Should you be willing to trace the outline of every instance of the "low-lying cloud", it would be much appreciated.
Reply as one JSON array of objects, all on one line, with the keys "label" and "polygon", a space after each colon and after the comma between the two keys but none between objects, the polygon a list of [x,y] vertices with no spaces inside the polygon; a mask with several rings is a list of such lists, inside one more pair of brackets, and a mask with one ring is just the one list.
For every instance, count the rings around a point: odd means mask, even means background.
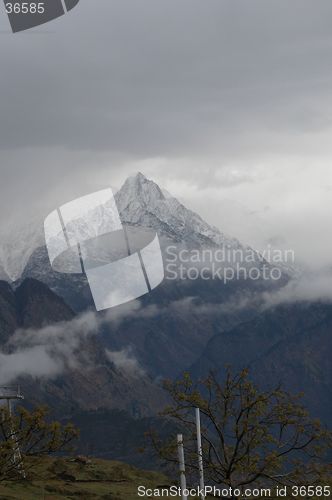
[{"label": "low-lying cloud", "polygon": [[290,281],[287,285],[280,289],[269,293],[265,292],[262,296],[262,300],[263,308],[267,308],[274,307],[280,304],[300,302],[332,302],[332,269],[325,269],[314,272],[306,272]]},{"label": "low-lying cloud", "polygon": [[[85,340],[98,334],[103,326],[107,324],[117,328],[125,318],[137,317],[146,318],[157,314],[158,308],[154,306],[143,308],[138,300],[113,310],[104,315],[98,315],[93,312],[84,313],[70,321],[58,323],[38,329],[18,329],[9,340],[5,347],[5,352],[0,352],[0,379],[2,384],[8,384],[22,376],[30,376],[36,378],[54,378],[70,370],[85,368],[89,362],[89,355],[83,344]],[[119,371],[124,372],[131,376],[144,376],[144,370],[140,365],[131,346],[127,347],[118,351],[105,350],[106,357]]]},{"label": "low-lying cloud", "polygon": [[[63,322],[37,329],[18,329],[13,335],[0,353],[0,380],[3,385],[12,383],[16,379],[23,376],[30,376],[36,378],[54,378],[70,370],[86,368],[89,354],[84,348],[84,341],[93,336],[97,337],[102,328],[106,326],[117,330],[125,320],[146,320],[162,315],[188,315],[195,311],[195,315],[214,316],[221,314],[236,314],[247,309],[254,309],[258,312],[284,304],[299,302],[332,302],[332,270],[326,268],[323,272],[306,272],[289,281],[284,287],[268,292],[262,292],[244,293],[239,296],[234,296],[223,302],[204,302],[197,296],[188,296],[163,305],[152,304],[145,306],[138,300],[110,310],[103,314],[97,314],[93,312],[86,312],[68,322]],[[115,369],[132,377],[140,377],[145,375],[145,371],[136,356],[133,346],[128,345],[116,350],[105,350],[105,358],[114,365]]]},{"label": "low-lying cloud", "polygon": [[112,351],[107,349],[106,352],[108,358],[115,366],[119,371],[127,373],[133,376],[144,376],[145,372],[134,355],[133,351],[131,347],[127,347],[123,349],[118,351]]},{"label": "low-lying cloud", "polygon": [[39,329],[18,329],[10,339],[6,346],[6,353],[0,353],[0,379],[2,384],[7,384],[19,377],[28,375],[37,378],[41,377],[50,378],[56,377],[69,368],[75,368],[80,364],[76,354],[83,339],[90,335],[95,335],[98,331],[98,321],[95,314],[88,312],[68,322],[62,322]]},{"label": "low-lying cloud", "polygon": [[53,358],[44,346],[35,346],[35,347],[19,350],[11,354],[6,354],[0,353],[0,379],[3,384],[9,384],[18,377],[25,375],[29,375],[33,377],[53,377],[59,375],[63,369],[59,360]]}]

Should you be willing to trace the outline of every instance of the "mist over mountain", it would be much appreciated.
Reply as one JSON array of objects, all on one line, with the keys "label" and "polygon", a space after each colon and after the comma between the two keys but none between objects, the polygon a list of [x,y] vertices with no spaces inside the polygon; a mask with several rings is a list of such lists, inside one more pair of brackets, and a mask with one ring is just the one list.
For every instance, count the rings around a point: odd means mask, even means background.
[{"label": "mist over mountain", "polygon": [[[78,316],[56,295],[45,284],[32,279],[26,279],[15,291],[6,282],[0,282],[0,329],[1,333],[0,378],[3,384],[21,383],[29,404],[44,402],[68,411],[72,408],[88,410],[98,408],[116,408],[129,411],[135,407],[136,414],[145,415],[153,413],[158,409],[157,401],[164,401],[160,390],[140,367],[134,356],[129,350],[117,351],[107,350],[102,344],[99,334],[100,322],[91,312]],[[135,394],[131,391],[135,385]]]},{"label": "mist over mountain", "polygon": [[[233,236],[228,236],[218,229],[205,222],[199,215],[188,209],[175,198],[164,192],[155,182],[147,179],[143,174],[139,173],[128,178],[123,185],[115,194],[115,199],[123,224],[139,227],[144,227],[156,230],[160,236],[176,243],[185,243],[188,247],[197,248],[204,246],[222,246],[235,249],[248,248],[246,244],[242,244]],[[23,278],[39,272],[35,268],[47,267],[47,262],[40,262],[43,253],[37,250],[45,244],[42,221],[36,217],[28,226],[20,227],[13,227],[7,230],[1,239],[0,252],[0,264],[3,268],[3,272],[13,280],[19,279],[22,273]],[[103,223],[96,217],[95,224]],[[91,226],[91,237],[94,237],[94,230]]]},{"label": "mist over mountain", "polygon": [[[5,280],[12,281],[19,279],[30,257],[35,249],[45,244],[41,213],[39,218],[36,216],[27,223],[23,225],[18,223],[8,225],[0,229],[0,277]],[[3,269],[4,274],[1,273],[1,269]]]},{"label": "mist over mountain", "polygon": [[11,281],[2,264],[0,264],[0,280],[9,282],[10,281]]},{"label": "mist over mountain", "polygon": [[[143,369],[153,377],[177,376],[182,370],[188,368],[200,354],[207,341],[215,334],[254,316],[257,312],[259,297],[261,293],[278,289],[287,282],[287,275],[278,282],[261,280],[255,281],[241,279],[225,284],[219,279],[167,279],[167,250],[170,246],[175,252],[209,249],[222,251],[227,248],[245,252],[247,248],[234,238],[225,235],[218,229],[210,226],[197,214],[189,210],[176,200],[163,192],[159,186],[140,173],[127,179],[115,196],[122,223],[129,229],[141,231],[147,229],[158,233],[163,254],[166,276],[164,282],[151,293],[144,296],[138,301],[139,307],[129,304],[106,313],[97,313],[98,317],[109,316],[110,321],[105,320],[100,328],[100,335],[105,348],[117,351],[122,351],[128,348],[132,349]],[[95,310],[89,286],[85,275],[60,273],[51,268],[46,248],[40,247],[33,252],[17,286],[24,280],[32,278],[43,282],[55,293],[63,298],[75,312]],[[255,261],[254,265],[260,267],[267,264],[252,250]],[[113,318],[119,310],[124,310],[121,321],[114,322]],[[92,217],[97,219],[95,224],[103,224],[97,211]],[[194,265],[199,268],[201,264],[196,261]]]},{"label": "mist over mountain", "polygon": [[[201,217],[185,207],[174,198],[164,194],[160,187],[139,172],[137,175],[128,178],[120,189],[115,195],[116,202],[122,223],[125,227],[143,234],[144,230],[155,231],[159,236],[164,258],[164,263],[167,271],[167,249],[173,246],[178,254],[183,248],[189,250],[218,249],[243,253],[251,251],[254,259],[253,265],[260,268],[268,264],[261,258],[257,252],[242,244],[235,238],[226,235],[218,229],[207,224]],[[51,267],[46,249],[44,246],[35,249],[32,253],[18,283],[23,279],[31,277],[44,282],[53,290],[62,297],[76,310],[82,310],[92,305],[92,299],[85,275],[78,274],[65,274],[54,271]],[[287,269],[280,283],[264,282],[243,284],[244,288],[279,286],[287,281]],[[103,224],[101,211],[90,215],[94,223],[91,228],[91,239],[95,236],[95,228]],[[85,225],[82,231],[89,230]],[[200,267],[197,261],[195,267]],[[81,221],[76,221],[79,225]]]},{"label": "mist over mountain", "polygon": [[[0,282],[0,327],[1,357],[0,378],[5,382],[21,382],[29,404],[41,402],[49,404],[68,418],[72,416],[86,428],[95,420],[119,422],[119,410],[129,425],[138,422],[137,429],[149,424],[141,419],[153,418],[167,400],[160,386],[162,378],[175,378],[188,369],[195,377],[205,376],[211,368],[222,376],[224,365],[231,364],[235,369],[249,366],[257,383],[272,385],[281,381],[287,390],[305,390],[307,404],[317,416],[329,421],[332,417],[330,386],[332,376],[328,360],[332,354],[330,341],[331,321],[331,306],[327,303],[292,298],[292,275],[282,264],[280,280],[233,279],[226,283],[221,279],[205,279],[200,275],[195,279],[170,279],[167,273],[164,282],[150,293],[136,300],[106,311],[96,313],[87,278],[84,274],[68,274],[55,271],[51,266],[45,244],[40,245],[40,225],[27,245],[18,239],[11,259],[3,259],[15,269],[30,255],[21,275],[12,285],[5,281]],[[180,255],[198,251],[199,259],[185,264],[201,269],[204,263],[200,259],[204,251],[221,252],[226,249],[242,253],[251,252],[253,261],[243,266],[272,269],[272,265],[256,251],[205,222],[202,218],[164,191],[155,183],[140,173],[127,179],[115,196],[122,224],[133,234],[158,233],[166,271],[170,247],[177,257],[176,266],[182,265]],[[104,224],[103,211],[97,210],[89,215],[96,225]],[[128,442],[127,450],[120,451],[130,460],[132,442]],[[104,449],[100,438],[95,453]],[[113,426],[104,424],[110,434]],[[101,265],[107,256],[101,255]],[[90,237],[96,234],[93,226]]]}]

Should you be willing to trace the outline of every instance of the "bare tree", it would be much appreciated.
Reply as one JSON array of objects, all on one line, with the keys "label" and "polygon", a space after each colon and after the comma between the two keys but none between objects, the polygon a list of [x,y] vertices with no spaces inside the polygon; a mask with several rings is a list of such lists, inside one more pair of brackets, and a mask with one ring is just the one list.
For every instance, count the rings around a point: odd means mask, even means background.
[{"label": "bare tree", "polygon": [[[164,383],[172,399],[172,404],[162,412],[164,416],[175,420],[185,436],[186,467],[190,471],[197,471],[197,455],[195,441],[195,428],[194,408],[199,407],[201,411],[202,421],[203,460],[206,477],[213,483],[242,491],[247,487],[274,485],[314,484],[332,477],[331,465],[324,463],[323,459],[332,442],[331,433],[322,426],[319,421],[311,418],[300,403],[300,396],[293,396],[277,387],[269,391],[260,391],[249,379],[248,369],[235,375],[227,368],[223,383],[212,373],[204,380],[194,384],[187,373],[180,381]],[[173,442],[165,443],[160,441],[155,433],[151,433],[153,444],[160,457],[169,462],[177,463]]]}]

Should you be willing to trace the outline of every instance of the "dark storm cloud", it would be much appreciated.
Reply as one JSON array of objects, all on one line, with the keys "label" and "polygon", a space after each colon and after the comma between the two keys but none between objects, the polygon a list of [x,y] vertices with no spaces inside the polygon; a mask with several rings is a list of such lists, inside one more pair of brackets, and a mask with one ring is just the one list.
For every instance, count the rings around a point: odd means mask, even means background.
[{"label": "dark storm cloud", "polygon": [[[263,239],[282,237],[284,227],[291,221],[286,236],[299,226],[300,210],[294,210],[289,200],[295,198],[301,208],[311,200],[316,211],[323,187],[332,184],[332,179],[326,178],[332,156],[331,136],[332,102],[332,4],[330,0],[178,0],[83,0],[70,14],[38,29],[14,35],[10,31],[4,12],[0,16],[0,96],[0,172],[1,176],[0,225],[11,218],[22,221],[38,210],[45,216],[56,205],[109,184],[119,184],[127,174],[135,170],[143,170],[219,226],[234,227],[237,212],[232,209],[226,221],[217,204],[227,188],[233,200],[249,207],[249,217],[254,212],[263,213],[269,207],[269,226]],[[316,215],[310,226],[316,228],[322,214],[310,211]],[[326,195],[322,210],[326,215],[329,202]],[[300,240],[302,244],[310,228],[306,227]],[[239,237],[244,226],[240,215]],[[316,190],[311,197],[307,194],[314,186]]]},{"label": "dark storm cloud", "polygon": [[[331,100],[330,95],[332,34],[331,30],[332,6],[330,2],[282,1],[168,0],[115,1],[111,0],[86,1],[69,15],[33,32],[16,35],[2,35],[0,48],[1,68],[1,112],[0,147],[5,148],[63,147],[72,149],[113,150],[136,155],[181,154],[219,146],[232,155],[245,135],[244,148],[247,152],[258,150],[257,133],[267,130],[274,134],[297,133],[301,130],[320,129],[330,123]],[[325,101],[325,113],[317,113],[317,107]],[[273,141],[266,138],[268,148],[273,146]],[[3,15],[2,24],[7,22]]]}]

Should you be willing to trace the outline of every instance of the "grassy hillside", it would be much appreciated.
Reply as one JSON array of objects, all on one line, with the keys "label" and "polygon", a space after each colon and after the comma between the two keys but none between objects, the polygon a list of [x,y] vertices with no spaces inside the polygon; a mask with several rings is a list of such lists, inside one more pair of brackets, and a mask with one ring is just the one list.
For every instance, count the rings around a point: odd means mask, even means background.
[{"label": "grassy hillside", "polygon": [[[138,500],[137,487],[142,484],[147,488],[167,488],[171,483],[162,473],[144,471],[120,462],[97,459],[93,459],[85,463],[69,458],[48,458],[30,462],[29,466],[34,466],[28,471],[29,480],[0,482],[0,500],[8,500],[12,499],[23,500],[56,500],[60,499],[71,500],[81,499],[86,500]],[[287,496],[284,500],[321,500],[321,498],[308,496],[296,497]],[[272,489],[271,496],[255,497],[259,500],[276,499]],[[153,500],[161,499],[159,497],[148,497]],[[207,500],[212,500],[210,496]]]},{"label": "grassy hillside", "polygon": [[133,500],[138,498],[137,491],[138,484],[154,488],[169,484],[167,478],[160,473],[141,471],[131,466],[119,462],[94,459],[86,464],[77,462],[69,458],[45,458],[41,461],[33,462],[33,468],[29,472],[29,480],[21,481],[8,481],[0,483],[0,499],[36,500],[41,499],[45,500],[74,499],[81,498],[85,500],[101,499],[106,500]]}]

